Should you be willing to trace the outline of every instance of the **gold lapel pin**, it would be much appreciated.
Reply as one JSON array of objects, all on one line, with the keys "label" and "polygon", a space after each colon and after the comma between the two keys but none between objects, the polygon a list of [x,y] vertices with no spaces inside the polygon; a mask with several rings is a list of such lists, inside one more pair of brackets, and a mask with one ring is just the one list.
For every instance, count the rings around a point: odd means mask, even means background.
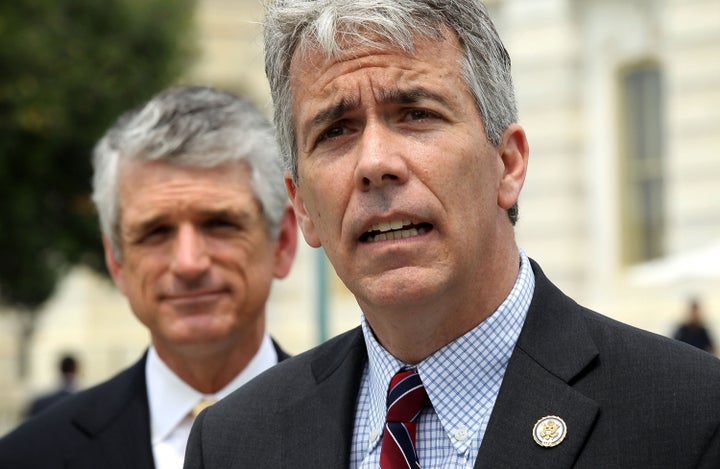
[{"label": "gold lapel pin", "polygon": [[567,434],[567,424],[559,417],[550,415],[552,416],[546,416],[538,420],[533,427],[533,438],[536,443],[543,447],[554,447],[560,444],[565,438]]}]

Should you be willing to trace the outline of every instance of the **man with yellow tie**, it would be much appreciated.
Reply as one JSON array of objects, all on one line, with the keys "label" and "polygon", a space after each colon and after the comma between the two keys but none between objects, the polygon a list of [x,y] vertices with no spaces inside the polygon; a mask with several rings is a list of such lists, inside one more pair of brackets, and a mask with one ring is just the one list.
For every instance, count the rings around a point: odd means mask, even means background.
[{"label": "man with yellow tie", "polygon": [[186,442],[195,414],[209,403],[222,398],[287,356],[265,331],[265,307],[273,279],[286,277],[291,267],[297,244],[297,225],[283,185],[282,171],[271,125],[254,107],[239,97],[209,87],[181,86],[161,92],[144,106],[121,116],[95,147],[93,199],[98,209],[108,269],[140,322],[148,328],[152,345],[137,363],[102,384],[79,393],[25,423],[0,441],[0,468],[141,468],[174,469],[182,467]]}]

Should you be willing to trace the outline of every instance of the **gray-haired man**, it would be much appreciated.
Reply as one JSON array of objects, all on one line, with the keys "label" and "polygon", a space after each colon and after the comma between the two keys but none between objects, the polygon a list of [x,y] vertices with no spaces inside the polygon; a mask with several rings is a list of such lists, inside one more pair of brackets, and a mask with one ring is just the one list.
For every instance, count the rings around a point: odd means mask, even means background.
[{"label": "gray-haired man", "polygon": [[196,420],[188,445],[187,468],[333,468],[420,467],[424,469],[566,467],[611,468],[720,467],[720,362],[712,356],[613,321],[581,307],[558,290],[515,243],[518,198],[525,179],[529,152],[525,131],[517,122],[509,57],[482,4],[476,0],[272,0],[267,3],[265,34],[266,68],[275,109],[275,121],[288,174],[285,179],[306,242],[324,249],[339,276],[355,296],[363,312],[362,326],[272,369]]},{"label": "gray-haired man", "polygon": [[265,307],[273,279],[285,277],[291,268],[297,241],[296,221],[282,183],[282,171],[270,123],[246,101],[234,95],[207,87],[183,86],[164,91],[140,108],[122,116],[96,146],[94,156],[94,199],[99,213],[108,269],[139,321],[147,327],[152,341],[147,353],[134,365],[104,383],[71,397],[25,424],[0,441],[0,468],[181,468],[195,406],[220,399],[287,356],[270,338],[265,329]]}]

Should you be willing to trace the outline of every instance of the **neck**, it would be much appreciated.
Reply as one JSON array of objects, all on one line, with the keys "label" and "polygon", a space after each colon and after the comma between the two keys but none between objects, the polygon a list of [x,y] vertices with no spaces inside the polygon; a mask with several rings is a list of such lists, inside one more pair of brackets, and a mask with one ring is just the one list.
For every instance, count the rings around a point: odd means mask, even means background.
[{"label": "neck", "polygon": [[495,268],[483,270],[475,277],[461,284],[455,285],[435,297],[419,299],[415,304],[393,309],[374,308],[369,305],[361,305],[367,320],[380,344],[395,357],[408,364],[417,364],[441,348],[470,331],[491,315],[505,299],[511,291],[519,273],[519,252],[514,243],[504,252],[500,253],[491,265]]},{"label": "neck", "polygon": [[153,344],[159,356],[168,367],[179,377],[189,385],[201,393],[208,394],[216,393],[229,384],[236,376],[242,372],[258,351],[265,333],[261,330],[260,333],[247,336],[240,339],[235,338],[231,340],[232,344],[226,346],[218,343],[176,347],[166,347],[154,340]]}]

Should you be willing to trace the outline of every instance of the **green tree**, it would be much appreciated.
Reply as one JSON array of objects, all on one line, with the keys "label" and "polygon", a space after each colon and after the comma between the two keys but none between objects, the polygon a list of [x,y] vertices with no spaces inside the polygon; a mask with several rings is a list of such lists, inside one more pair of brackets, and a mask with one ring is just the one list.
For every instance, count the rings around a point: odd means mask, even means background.
[{"label": "green tree", "polygon": [[35,310],[52,294],[57,280],[69,266],[84,263],[104,272],[97,219],[89,195],[92,168],[90,158],[93,145],[119,114],[141,103],[163,88],[177,80],[192,60],[195,40],[192,28],[195,2],[191,0],[24,0],[0,2],[0,173],[0,303],[26,312],[26,335],[32,334]]}]

